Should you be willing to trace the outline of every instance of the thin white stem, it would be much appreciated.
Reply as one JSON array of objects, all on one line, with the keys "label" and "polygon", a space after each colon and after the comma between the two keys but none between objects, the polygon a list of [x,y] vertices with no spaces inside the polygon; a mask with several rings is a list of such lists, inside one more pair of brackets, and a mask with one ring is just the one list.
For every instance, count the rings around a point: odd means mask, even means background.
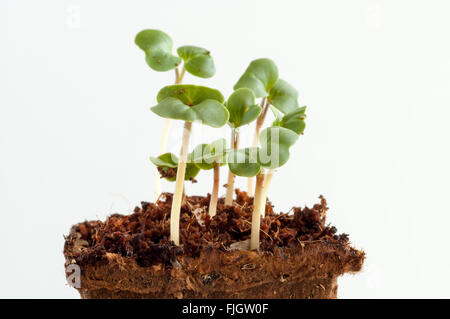
[{"label": "thin white stem", "polygon": [[178,80],[180,75],[179,70],[178,68],[175,68],[175,84],[178,84]]},{"label": "thin white stem", "polygon": [[264,175],[260,173],[256,178],[256,185],[252,217],[250,245],[250,249],[254,249],[259,250],[260,234],[260,229],[262,210],[264,213],[265,207],[265,199],[263,203],[262,199],[263,195],[263,191]]},{"label": "thin white stem", "polygon": [[[258,146],[259,140],[260,131],[265,119],[269,106],[269,104],[266,98],[263,98],[260,105],[262,109],[261,113],[257,119],[255,125],[255,131],[254,133],[252,146],[254,147]],[[248,195],[252,197],[254,193],[253,186],[255,182],[253,177],[249,177],[251,178],[248,178]]]},{"label": "thin white stem", "polygon": [[249,196],[253,196],[254,195],[254,191],[253,187],[254,189],[255,178],[253,177],[249,177],[248,180],[248,190],[247,192]]},{"label": "thin white stem", "polygon": [[210,201],[209,209],[209,213],[210,217],[212,217],[216,215],[218,196],[219,185],[220,179],[220,164],[217,162],[215,162],[214,169],[214,177],[213,188]]},{"label": "thin white stem", "polygon": [[230,171],[229,170],[227,185],[227,190],[225,200],[225,205],[232,205],[233,199],[234,183],[235,179],[235,175]]},{"label": "thin white stem", "polygon": [[[232,205],[234,188],[235,176],[231,171],[229,169],[227,185],[227,190],[225,200],[225,205]],[[231,144],[231,148],[235,150],[238,148],[239,142],[239,132],[237,129],[233,128],[232,127]]]},{"label": "thin white stem", "polygon": [[185,71],[186,71],[184,67],[183,67],[179,75],[179,82],[176,84],[180,84],[182,81],[184,77],[185,73]]},{"label": "thin white stem", "polygon": [[170,223],[170,239],[174,241],[175,245],[179,245],[179,225],[181,205],[182,200],[183,196],[184,184],[185,172],[187,160],[187,155],[192,124],[191,122],[185,122],[183,135],[182,139],[182,143],[177,171],[175,186],[171,210]]}]

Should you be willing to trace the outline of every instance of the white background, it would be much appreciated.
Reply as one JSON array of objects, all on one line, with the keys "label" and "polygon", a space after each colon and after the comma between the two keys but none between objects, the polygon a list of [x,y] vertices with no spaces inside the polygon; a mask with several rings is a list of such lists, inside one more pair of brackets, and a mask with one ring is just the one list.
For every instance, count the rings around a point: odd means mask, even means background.
[{"label": "white background", "polygon": [[[295,147],[290,160],[275,176],[269,195],[278,210],[286,212],[293,205],[313,205],[321,193],[330,201],[329,221],[351,237],[352,244],[368,252],[364,271],[357,275],[346,275],[340,279],[339,296],[345,298],[449,297],[449,196],[450,46],[450,3],[446,1],[378,1],[374,0],[334,1],[124,1],[62,0],[29,1],[1,0],[0,8],[0,297],[47,297],[80,298],[75,290],[64,284],[63,238],[72,224],[88,219],[102,219],[114,212],[127,213],[142,200],[151,200],[155,170],[147,158],[157,153],[164,121],[149,111],[160,88],[173,82],[173,72],[156,73],[145,64],[143,52],[134,45],[134,35],[145,27],[165,30],[174,40],[175,48],[189,43],[210,49],[217,65],[217,75],[204,81],[187,74],[185,81],[219,88],[227,97],[232,91],[232,86],[252,59],[269,56],[278,64],[281,76],[299,89],[301,104],[308,105],[307,130]],[[230,134],[225,130],[203,130],[196,126],[192,144]],[[207,171],[199,176],[200,183],[188,188],[189,194],[204,194],[210,190],[212,177]],[[172,131],[170,150],[179,152],[180,125]],[[164,182],[164,190],[171,191],[173,185]]]}]

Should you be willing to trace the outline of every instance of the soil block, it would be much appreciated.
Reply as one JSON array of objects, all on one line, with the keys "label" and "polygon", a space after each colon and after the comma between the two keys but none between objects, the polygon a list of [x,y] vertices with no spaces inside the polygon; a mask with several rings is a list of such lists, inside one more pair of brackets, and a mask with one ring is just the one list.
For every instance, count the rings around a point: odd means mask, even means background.
[{"label": "soil block", "polygon": [[180,246],[175,246],[169,238],[172,193],[163,193],[156,203],[142,202],[131,215],[112,214],[104,221],[88,221],[74,225],[65,240],[64,251],[66,265],[77,264],[81,270],[81,287],[77,288],[82,298],[296,298],[337,298],[337,278],[342,274],[361,270],[365,256],[364,252],[351,247],[348,234],[338,234],[335,227],[326,224],[327,202],[321,195],[319,203],[310,208],[295,207],[287,213],[275,213],[270,202],[266,202],[266,216],[261,220],[260,251],[249,250],[249,244],[253,198],[236,189],[236,199],[231,206],[224,206],[223,199],[219,200],[216,217],[211,218],[207,215],[210,196],[191,196],[185,198],[182,207],[180,223]]}]

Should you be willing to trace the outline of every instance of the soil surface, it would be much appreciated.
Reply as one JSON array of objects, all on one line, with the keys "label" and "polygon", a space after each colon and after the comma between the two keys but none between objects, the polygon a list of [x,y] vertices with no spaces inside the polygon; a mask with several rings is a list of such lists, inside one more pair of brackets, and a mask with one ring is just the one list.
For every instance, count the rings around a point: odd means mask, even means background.
[{"label": "soil surface", "polygon": [[[208,214],[209,197],[193,196],[185,198],[181,211],[180,230],[180,246],[175,246],[169,238],[172,193],[163,193],[156,203],[141,202],[141,207],[136,207],[132,215],[110,215],[105,222],[97,221],[87,221],[73,226],[65,241],[64,252],[67,263],[76,263],[81,266],[108,264],[108,255],[112,254],[134,260],[137,266],[142,267],[161,265],[166,269],[177,268],[177,256],[188,258],[196,258],[206,251],[221,251],[246,250],[250,235],[253,206],[253,198],[248,196],[246,192],[236,191],[236,199],[232,206],[224,206],[223,199],[219,199],[216,216],[210,218]],[[266,215],[261,221],[261,238],[260,253],[268,255],[279,255],[281,250],[303,248],[305,244],[318,243],[322,245],[345,247],[349,246],[348,234],[338,234],[335,227],[326,224],[327,202],[321,195],[320,202],[311,208],[294,207],[287,213],[275,214],[271,202],[266,202]],[[358,258],[358,263],[362,264],[365,254],[361,252]]]}]

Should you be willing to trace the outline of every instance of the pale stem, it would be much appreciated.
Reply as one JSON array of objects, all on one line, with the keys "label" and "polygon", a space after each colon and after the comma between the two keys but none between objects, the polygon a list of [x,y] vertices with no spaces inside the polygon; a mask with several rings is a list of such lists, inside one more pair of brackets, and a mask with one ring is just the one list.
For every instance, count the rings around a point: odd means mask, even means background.
[{"label": "pale stem", "polygon": [[[166,152],[168,137],[169,132],[171,124],[171,119],[166,119],[165,122],[163,133],[160,145],[159,151],[159,155],[161,155],[165,153]],[[161,179],[158,173],[157,173],[155,177],[154,188],[155,202],[159,197],[161,193]],[[182,81],[184,76],[185,70],[183,66],[181,73],[181,75],[178,69],[179,68],[175,68],[175,84],[180,84]]]},{"label": "pale stem", "polygon": [[213,188],[210,201],[209,209],[209,213],[210,217],[212,217],[216,215],[218,196],[219,185],[220,179],[220,164],[217,162],[215,162],[214,167],[214,179]]},{"label": "pale stem", "polygon": [[[235,177],[235,175],[229,169],[227,185],[227,190],[225,200],[225,205],[232,205],[234,187]],[[231,143],[231,148],[235,150],[238,148],[239,142],[239,132],[234,128],[232,128]]]},{"label": "pale stem", "polygon": [[[271,181],[275,171],[272,169],[270,170],[268,170],[266,174],[265,173],[262,195],[262,200],[264,204],[264,208],[266,203],[267,196]],[[265,217],[265,209],[263,209],[261,212],[261,216],[264,217]]]},{"label": "pale stem", "polygon": [[254,249],[259,250],[260,232],[261,216],[265,209],[265,200],[263,203],[262,199],[263,195],[263,191],[264,175],[261,173],[256,176],[256,185],[252,215],[251,228],[250,249]]},{"label": "pale stem", "polygon": [[[260,105],[262,109],[262,111],[258,118],[257,118],[255,126],[255,131],[254,133],[252,146],[254,147],[258,146],[259,140],[259,136],[261,128],[263,124],[269,107],[269,103],[267,103],[266,98],[263,98]],[[249,177],[251,178],[248,178],[248,194],[249,196],[253,196],[254,192],[253,190],[253,186],[255,182],[253,177]]]},{"label": "pale stem", "polygon": [[183,67],[179,75],[179,80],[178,84],[180,84],[182,81],[184,77],[185,73],[185,71],[186,71],[184,67]]},{"label": "pale stem", "polygon": [[182,140],[182,144],[180,153],[175,185],[175,189],[172,203],[170,221],[170,239],[174,241],[175,245],[179,245],[179,225],[181,205],[183,195],[184,185],[185,172],[187,160],[187,156],[190,136],[192,124],[191,122],[185,122],[184,126],[184,130]]}]

